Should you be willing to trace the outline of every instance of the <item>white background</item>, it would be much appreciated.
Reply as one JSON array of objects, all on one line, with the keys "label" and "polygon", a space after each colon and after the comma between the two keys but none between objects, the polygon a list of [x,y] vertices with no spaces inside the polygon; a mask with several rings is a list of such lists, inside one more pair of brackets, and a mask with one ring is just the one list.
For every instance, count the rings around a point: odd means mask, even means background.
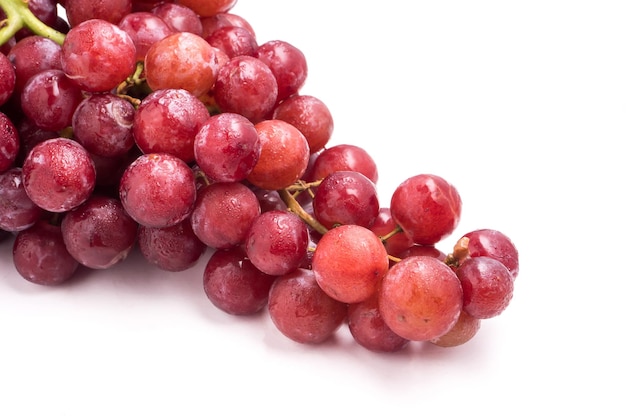
[{"label": "white background", "polygon": [[[401,353],[386,355],[369,352],[353,342],[344,327],[332,342],[317,346],[301,346],[280,335],[265,314],[250,318],[231,317],[213,307],[203,293],[201,279],[208,253],[195,268],[183,273],[166,273],[150,267],[136,255],[108,271],[83,273],[70,285],[47,289],[24,281],[12,268],[10,241],[0,244],[0,416],[171,416],[238,415],[485,415],[623,415],[624,331],[624,193],[623,144],[626,131],[626,8],[621,1],[531,0],[520,2],[496,0],[349,2],[328,1],[240,0],[233,10],[254,26],[259,43],[280,38],[300,48],[308,58],[309,77],[302,93],[315,95],[329,105],[336,123],[331,144],[350,143],[364,147],[378,162],[380,203],[386,206],[396,185],[416,173],[436,173],[455,185],[463,198],[464,212],[454,238],[476,228],[495,228],[507,234],[519,248],[521,266],[512,303],[501,316],[484,322],[478,336],[467,344],[450,350],[414,344]],[[453,237],[439,245],[446,253],[452,248]]]}]

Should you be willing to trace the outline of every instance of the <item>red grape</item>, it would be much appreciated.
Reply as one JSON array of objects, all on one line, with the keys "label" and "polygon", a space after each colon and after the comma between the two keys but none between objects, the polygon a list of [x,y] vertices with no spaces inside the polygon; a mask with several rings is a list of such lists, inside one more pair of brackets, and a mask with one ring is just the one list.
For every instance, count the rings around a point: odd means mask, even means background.
[{"label": "red grape", "polygon": [[258,58],[243,55],[232,58],[219,69],[214,88],[214,98],[221,112],[229,112],[238,113],[256,123],[268,118],[275,106],[278,92],[277,82],[269,67]]},{"label": "red grape", "polygon": [[225,249],[234,247],[243,243],[253,222],[260,213],[260,206],[255,194],[243,184],[236,182],[231,183],[216,183],[200,188],[195,206],[190,218],[192,227],[198,238],[208,246],[219,249]]},{"label": "red grape", "polygon": [[95,166],[88,152],[79,144],[72,140],[64,138],[47,139],[35,146],[25,159],[22,168],[24,187],[28,195],[34,203],[46,210],[53,212],[65,212],[77,207],[90,197],[95,187]]},{"label": "red grape", "polygon": [[87,20],[94,19],[102,19],[114,24],[116,24],[126,15],[130,13],[132,4],[131,0],[65,0],[64,2],[68,23],[73,27]]},{"label": "red grape", "polygon": [[254,219],[246,237],[244,245],[248,258],[258,269],[267,274],[274,275],[283,275],[296,269],[306,257],[309,241],[308,229],[305,223],[296,215],[290,212],[276,210],[263,213]]},{"label": "red grape", "polygon": [[154,43],[145,54],[145,75],[147,83],[152,90],[167,89],[184,89],[196,97],[200,97],[208,93],[215,83],[217,64],[217,55],[214,48],[200,36],[187,32],[176,32]]},{"label": "red grape", "polygon": [[246,256],[245,251],[240,247],[236,247],[230,250],[216,250],[208,261],[203,274],[203,285],[205,293],[211,302],[219,309],[229,314],[236,315],[249,315],[257,313],[267,306],[270,289],[276,277],[262,272],[255,267]]},{"label": "red grape", "polygon": [[28,80],[34,75],[42,71],[49,69],[61,69],[61,46],[50,39],[39,35],[34,35],[22,39],[13,46],[7,56],[15,67],[15,74],[16,78],[15,85],[16,91],[21,92]]},{"label": "red grape", "polygon": [[175,32],[189,32],[201,36],[203,32],[202,23],[200,17],[192,10],[186,6],[175,3],[160,3],[150,10],[151,12],[165,21],[168,26]]},{"label": "red grape", "polygon": [[396,222],[414,243],[424,245],[433,245],[451,234],[459,223],[462,205],[461,199],[455,187],[439,176],[428,174],[420,174],[407,179],[398,186],[391,197],[390,209],[393,217]]},{"label": "red grape", "polygon": [[206,249],[206,245],[200,241],[193,231],[188,217],[182,221],[174,225],[165,227],[148,227],[140,225],[138,231],[138,244],[140,251],[145,259],[150,263],[163,270],[175,272],[186,270],[194,266],[199,260]]},{"label": "red grape", "polygon": [[6,55],[0,52],[0,106],[4,105],[9,100],[12,95],[16,85],[16,71],[12,63]]},{"label": "red grape", "polygon": [[119,195],[124,208],[135,221],[142,225],[150,227],[167,227],[178,223],[191,214],[196,197],[196,189],[193,170],[183,161],[172,155],[165,153],[152,153],[142,155],[130,164],[123,174],[120,183]]},{"label": "red grape", "polygon": [[195,136],[194,143],[194,155],[197,164],[211,182],[235,182],[244,180],[250,173],[259,160],[261,149],[261,143],[255,126],[247,118],[235,113],[222,113],[208,118]]},{"label": "red grape", "polygon": [[446,333],[429,341],[432,343],[441,347],[452,347],[459,346],[469,341],[476,335],[480,328],[481,324],[481,320],[471,316],[464,311],[462,311],[454,326]]},{"label": "red grape", "polygon": [[212,34],[205,38],[209,44],[221,50],[230,58],[243,55],[252,56],[256,56],[258,45],[255,36],[243,27],[231,26],[227,26],[214,31]]},{"label": "red grape", "polygon": [[9,117],[4,114],[5,113],[0,112],[0,173],[4,172],[11,168],[16,160],[20,149],[20,140],[17,129]]},{"label": "red grape", "polygon": [[255,125],[260,140],[261,148],[259,159],[247,178],[249,182],[261,188],[272,190],[282,189],[291,185],[301,177],[306,170],[310,153],[306,139],[296,128],[286,122],[278,120],[266,120]]},{"label": "red grape", "polygon": [[292,272],[277,278],[270,290],[268,304],[270,318],[280,332],[290,339],[299,343],[318,344],[327,340],[336,332],[347,317],[347,305],[330,297],[318,285],[314,274],[311,270],[299,268]]},{"label": "red grape", "polygon": [[486,256],[470,257],[457,268],[456,273],[463,289],[463,308],[469,315],[481,319],[491,318],[501,314],[509,304],[513,295],[514,281],[509,270],[498,260]]},{"label": "red grape", "polygon": [[308,95],[295,95],[286,99],[277,105],[274,111],[273,118],[282,120],[288,122],[301,131],[307,140],[311,153],[314,154],[324,148],[330,140],[334,129],[334,121],[328,107],[318,98]]},{"label": "red grape", "polygon": [[136,49],[130,35],[114,24],[100,19],[90,19],[72,27],[66,35],[61,52],[61,64],[64,72],[85,91],[92,92],[106,92],[112,90],[133,73],[135,68]]},{"label": "red grape", "polygon": [[136,60],[143,61],[148,50],[154,43],[170,35],[174,32],[168,24],[155,14],[148,12],[135,12],[124,15],[117,24],[120,28],[129,34],[136,48]]},{"label": "red grape", "polygon": [[485,256],[493,258],[503,263],[509,270],[514,280],[519,272],[519,257],[517,249],[509,237],[499,231],[491,229],[479,229],[467,233],[462,237],[469,238],[468,245],[469,256],[474,257],[481,256]]},{"label": "red grape", "polygon": [[436,338],[448,332],[455,324],[463,307],[463,293],[460,282],[451,268],[441,261],[435,258],[427,256],[412,256],[393,265],[382,280],[379,298],[379,306],[382,317],[390,328],[399,335],[410,340],[425,341]]},{"label": "red grape", "polygon": [[18,273],[25,279],[33,283],[41,285],[58,285],[72,278],[79,267],[79,263],[70,255],[65,246],[60,227],[43,221],[36,222],[32,227],[18,232],[13,245],[13,262]]},{"label": "red grape", "polygon": [[386,250],[380,239],[370,230],[364,227],[356,225],[343,225],[331,229],[321,237],[315,250],[312,261],[312,269],[321,288],[333,298],[346,303],[354,303],[363,301],[373,296],[380,281],[390,268]]},{"label": "red grape", "polygon": [[357,343],[369,350],[377,352],[396,352],[405,348],[411,342],[392,331],[383,319],[380,313],[378,303],[378,295],[376,294],[367,300],[349,305],[347,315],[349,331]]},{"label": "red grape", "polygon": [[212,16],[218,13],[222,13],[227,12],[236,4],[237,0],[177,0],[174,2],[181,4],[190,8],[196,12],[200,17]]},{"label": "red grape", "polygon": [[259,46],[256,51],[256,56],[268,66],[276,78],[278,89],[277,102],[280,102],[289,97],[297,93],[304,84],[308,74],[308,68],[305,56],[302,51],[286,41],[280,40],[271,40]]},{"label": "red grape", "polygon": [[337,171],[326,176],[315,190],[315,196],[312,203],[316,219],[328,229],[341,224],[355,224],[369,228],[375,221],[379,211],[379,201],[374,183],[362,174],[355,171]]},{"label": "red grape", "polygon": [[325,149],[321,151],[314,163],[310,175],[312,180],[319,180],[324,178],[329,174],[336,171],[357,171],[369,178],[372,182],[377,183],[378,179],[378,171],[376,163],[370,154],[364,149],[358,146],[350,144],[340,144]]},{"label": "red grape", "polygon": [[183,89],[162,89],[153,92],[143,99],[135,113],[133,127],[133,133],[137,146],[145,153],[168,153],[190,164],[194,159],[194,143],[196,135],[202,126],[209,118],[210,114],[202,102],[195,96]]},{"label": "red grape", "polygon": [[61,229],[64,242],[69,253],[81,264],[92,269],[107,269],[126,259],[134,245],[137,233],[137,225],[124,210],[118,199],[97,195],[93,195],[84,203],[64,216],[61,223]]},{"label": "red grape", "polygon": [[22,179],[22,167],[15,167],[5,172],[0,174],[0,229],[7,231],[16,232],[26,229],[30,227],[42,218],[43,210],[32,201],[28,196],[25,191]]}]

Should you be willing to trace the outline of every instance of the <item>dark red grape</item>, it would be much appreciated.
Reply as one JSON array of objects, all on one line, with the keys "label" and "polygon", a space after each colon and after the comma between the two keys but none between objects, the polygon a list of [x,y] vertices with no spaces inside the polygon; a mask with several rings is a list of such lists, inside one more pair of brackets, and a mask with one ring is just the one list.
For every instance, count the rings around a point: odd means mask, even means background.
[{"label": "dark red grape", "polygon": [[249,315],[257,313],[267,306],[270,288],[276,277],[262,272],[255,267],[246,256],[245,251],[239,247],[228,250],[216,250],[208,261],[203,274],[203,285],[205,293],[211,302],[219,309],[229,314],[236,315]]},{"label": "dark red grape", "polygon": [[0,52],[0,106],[6,103],[11,97],[15,88],[16,84],[16,72],[14,66],[6,55]]},{"label": "dark red grape", "polygon": [[64,243],[60,227],[53,225],[42,220],[36,223],[30,228],[20,231],[16,236],[13,247],[13,262],[18,273],[25,279],[33,283],[41,285],[58,285],[72,278],[79,267],[79,263],[75,260],[67,250]]},{"label": "dark red grape", "polygon": [[17,232],[29,228],[43,217],[43,210],[30,199],[25,191],[22,179],[22,167],[15,167],[5,172],[0,174],[0,228],[6,231]]},{"label": "dark red grape", "polygon": [[491,229],[479,229],[467,233],[462,237],[469,238],[468,245],[469,256],[474,257],[481,256],[485,256],[493,258],[503,263],[509,270],[514,280],[519,272],[519,255],[517,249],[509,237],[499,231]]},{"label": "dark red grape", "polygon": [[193,231],[188,217],[182,221],[172,226],[158,228],[154,227],[139,226],[138,235],[138,245],[141,253],[148,262],[163,270],[175,272],[186,270],[196,265],[200,258],[204,253],[206,249],[206,245],[200,241]]},{"label": "dark red grape", "polygon": [[80,264],[93,269],[107,269],[126,259],[134,245],[137,233],[137,223],[126,213],[118,199],[99,195],[93,195],[85,203],[65,214],[61,223],[61,229],[65,245],[68,251]]},{"label": "dark red grape", "polygon": [[281,40],[271,40],[259,46],[256,51],[256,56],[268,66],[276,78],[278,89],[277,102],[280,102],[289,97],[299,92],[306,80],[308,73],[308,68],[306,58],[302,51],[288,42]]},{"label": "dark red grape", "polygon": [[20,149],[20,139],[17,129],[9,117],[4,114],[5,113],[0,112],[0,173],[5,172],[13,166],[18,156]]}]

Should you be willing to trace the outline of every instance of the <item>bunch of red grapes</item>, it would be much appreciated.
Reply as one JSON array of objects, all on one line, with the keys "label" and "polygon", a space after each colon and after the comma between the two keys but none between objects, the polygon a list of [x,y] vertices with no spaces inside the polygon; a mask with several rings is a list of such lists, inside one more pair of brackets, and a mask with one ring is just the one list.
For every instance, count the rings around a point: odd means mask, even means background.
[{"label": "bunch of red grapes", "polygon": [[[462,201],[456,188],[438,175],[418,174],[397,185],[389,204],[380,204],[376,189],[378,173],[374,158],[356,144],[329,145],[333,129],[332,113],[319,98],[299,93],[308,75],[304,52],[282,39],[259,43],[250,22],[231,11],[237,0],[178,0],[174,1],[0,0],[4,22],[0,35],[0,239],[12,240],[13,263],[20,276],[36,285],[63,285],[81,268],[105,270],[124,261],[135,248],[150,263],[165,271],[187,271],[209,252],[201,289],[217,308],[231,315],[269,314],[278,331],[298,343],[323,343],[345,324],[358,344],[373,351],[395,352],[416,341],[448,347],[461,345],[475,336],[482,320],[500,315],[510,303],[519,269],[518,251],[510,239],[498,230],[484,229],[466,232],[446,254],[435,246],[454,232],[460,220]],[[57,13],[59,5],[65,10],[65,19]]]}]

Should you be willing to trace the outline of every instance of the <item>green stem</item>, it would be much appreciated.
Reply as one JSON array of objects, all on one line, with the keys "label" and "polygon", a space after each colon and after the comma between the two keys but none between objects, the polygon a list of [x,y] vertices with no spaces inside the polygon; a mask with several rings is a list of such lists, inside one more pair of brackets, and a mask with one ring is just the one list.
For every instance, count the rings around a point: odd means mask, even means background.
[{"label": "green stem", "polygon": [[287,189],[283,189],[278,191],[279,195],[283,201],[291,211],[298,215],[301,219],[315,230],[321,234],[324,234],[329,230],[318,221],[308,213],[307,213],[293,196]]},{"label": "green stem", "polygon": [[6,19],[0,22],[0,46],[7,42],[21,29],[25,27],[35,34],[41,36],[48,38],[60,45],[64,42],[65,36],[64,34],[48,26],[39,20],[31,11],[28,7],[28,0],[0,0],[0,6],[6,15]]}]

